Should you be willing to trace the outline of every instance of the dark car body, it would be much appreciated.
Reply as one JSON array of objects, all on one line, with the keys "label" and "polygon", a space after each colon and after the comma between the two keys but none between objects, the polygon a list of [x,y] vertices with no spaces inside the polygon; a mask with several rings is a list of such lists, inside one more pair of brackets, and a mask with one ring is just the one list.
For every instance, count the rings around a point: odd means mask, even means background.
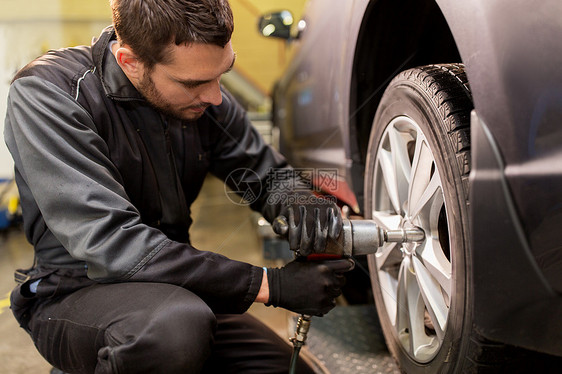
[{"label": "dark car body", "polygon": [[274,125],[280,129],[279,148],[295,167],[337,169],[341,184],[334,194],[359,214],[363,208],[364,170],[372,121],[385,88],[393,77],[401,71],[417,66],[439,63],[458,62],[464,64],[472,93],[474,108],[470,121],[472,144],[469,190],[470,244],[472,260],[473,326],[486,339],[562,357],[562,246],[559,232],[562,228],[562,2],[557,0],[528,1],[520,0],[419,0],[339,1],[313,0],[308,4],[299,38],[290,42],[297,51],[294,59],[274,90]]}]

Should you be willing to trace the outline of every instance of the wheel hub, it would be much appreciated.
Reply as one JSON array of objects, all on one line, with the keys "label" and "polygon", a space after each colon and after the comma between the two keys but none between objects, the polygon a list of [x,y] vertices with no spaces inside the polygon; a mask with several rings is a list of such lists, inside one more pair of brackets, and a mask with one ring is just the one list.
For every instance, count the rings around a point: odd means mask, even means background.
[{"label": "wheel hub", "polygon": [[[419,244],[420,243],[414,242],[403,242],[401,248],[404,257],[405,256],[411,257],[415,254],[415,250]],[[399,228],[406,229],[413,229],[424,230],[417,226],[412,223],[409,219],[404,219],[401,224]]]},{"label": "wheel hub", "polygon": [[397,117],[387,127],[383,134],[377,155],[374,183],[374,202],[373,217],[388,229],[406,232],[418,231],[426,235],[422,240],[401,242],[397,245],[389,244],[376,253],[375,267],[378,271],[378,277],[387,314],[404,349],[417,362],[428,362],[436,355],[443,340],[446,331],[449,300],[450,286],[451,263],[440,246],[438,229],[441,209],[444,205],[442,186],[438,171],[435,167],[435,160],[424,134],[416,123],[407,117]]}]

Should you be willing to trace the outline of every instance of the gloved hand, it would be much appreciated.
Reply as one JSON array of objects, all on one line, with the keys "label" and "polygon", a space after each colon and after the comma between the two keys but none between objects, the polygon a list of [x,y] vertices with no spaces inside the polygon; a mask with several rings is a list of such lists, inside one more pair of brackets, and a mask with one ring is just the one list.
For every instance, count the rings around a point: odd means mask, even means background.
[{"label": "gloved hand", "polygon": [[307,256],[312,253],[324,253],[328,239],[336,241],[342,230],[343,221],[339,207],[330,201],[310,194],[311,195],[296,195],[296,201],[282,208],[278,217],[276,217],[272,225],[274,232],[288,239],[291,250],[298,251],[300,256]]},{"label": "gloved hand", "polygon": [[305,261],[297,259],[280,268],[267,268],[267,275],[269,286],[269,302],[265,305],[282,307],[297,313],[320,316],[328,312],[335,307],[335,298],[339,296],[345,283],[344,273],[354,268],[354,262],[349,259],[344,259],[321,261]]}]

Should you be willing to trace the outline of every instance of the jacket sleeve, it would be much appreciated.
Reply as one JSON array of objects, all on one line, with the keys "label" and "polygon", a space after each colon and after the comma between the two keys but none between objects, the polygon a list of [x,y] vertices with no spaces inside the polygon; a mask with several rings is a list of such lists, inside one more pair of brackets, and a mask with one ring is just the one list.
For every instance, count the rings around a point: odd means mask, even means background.
[{"label": "jacket sleeve", "polygon": [[17,80],[11,85],[5,127],[5,139],[14,159],[16,169],[31,196],[21,197],[34,200],[47,227],[72,257],[86,263],[89,277],[101,282],[142,281],[175,284],[190,290],[205,300],[215,312],[244,312],[254,300],[259,290],[263,273],[262,269],[245,263],[234,261],[215,253],[197,250],[189,245],[169,240],[163,233],[142,223],[139,213],[128,199],[118,171],[109,158],[107,145],[97,133],[92,118],[71,96],[51,83],[36,77],[25,77]]},{"label": "jacket sleeve", "polygon": [[307,185],[294,171],[283,156],[273,148],[265,143],[262,137],[251,123],[245,112],[227,91],[223,89],[223,103],[216,109],[210,125],[214,127],[216,133],[211,166],[211,172],[220,178],[254,210],[260,212],[270,223],[277,216],[282,206],[287,200],[287,196],[295,193],[310,194],[310,189]]}]

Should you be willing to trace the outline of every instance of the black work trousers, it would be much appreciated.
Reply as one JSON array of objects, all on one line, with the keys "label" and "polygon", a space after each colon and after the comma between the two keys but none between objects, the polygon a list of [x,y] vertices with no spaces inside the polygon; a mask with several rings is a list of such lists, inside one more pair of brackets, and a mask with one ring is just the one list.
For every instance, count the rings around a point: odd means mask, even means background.
[{"label": "black work trousers", "polygon": [[[167,374],[180,373],[287,373],[291,354],[291,347],[271,330],[250,315],[215,315],[201,299],[191,292],[176,286],[157,283],[122,283],[118,284],[96,284],[61,297],[39,301],[34,307],[29,320],[28,329],[39,352],[54,366],[68,373],[122,374],[135,373]],[[313,373],[312,369],[301,360],[299,367],[299,373]]]}]

